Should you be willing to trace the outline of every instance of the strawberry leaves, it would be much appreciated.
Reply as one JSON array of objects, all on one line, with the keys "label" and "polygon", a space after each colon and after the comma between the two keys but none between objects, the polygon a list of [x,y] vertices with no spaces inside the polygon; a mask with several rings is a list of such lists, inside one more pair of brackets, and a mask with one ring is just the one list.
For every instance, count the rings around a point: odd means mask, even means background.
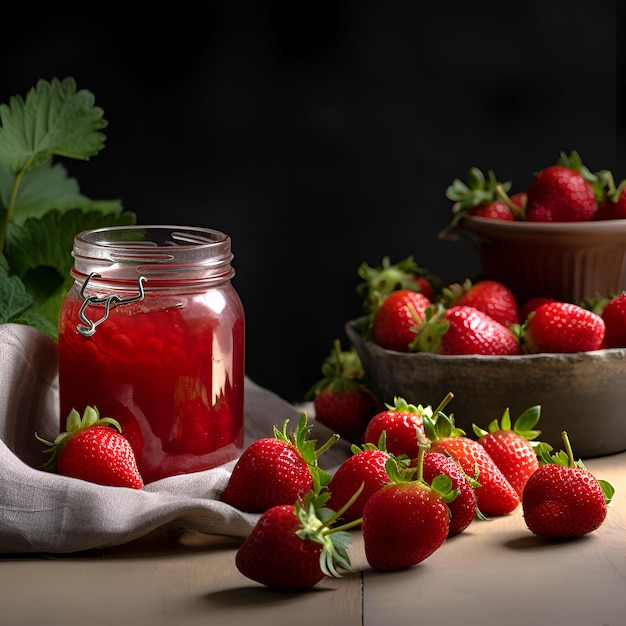
[{"label": "strawberry leaves", "polygon": [[[37,316],[21,316],[12,321],[38,327],[56,340],[60,304],[69,284],[73,238],[76,233],[91,228],[135,223],[137,217],[131,212],[124,212],[120,200],[92,200],[81,194],[77,181],[69,176],[65,166],[52,162],[55,157],[87,161],[104,149],[105,136],[101,130],[107,126],[102,109],[94,105],[94,96],[89,91],[77,89],[74,79],[39,81],[25,96],[10,97],[9,105],[0,103],[0,263],[7,271],[7,276],[0,274],[0,291],[10,276],[17,276],[33,300],[29,307]],[[39,316],[46,318],[49,323],[40,324]]]},{"label": "strawberry leaves", "polygon": [[506,430],[511,430],[519,436],[531,442],[539,455],[539,449],[544,447],[548,453],[552,448],[548,443],[538,441],[534,441],[543,431],[535,429],[541,415],[541,405],[534,405],[524,410],[512,424],[509,407],[506,408],[500,420],[496,419],[492,420],[488,425],[486,430],[475,424],[472,425],[473,430],[477,437],[481,437],[489,433],[494,433]]},{"label": "strawberry leaves", "polygon": [[0,117],[2,124],[0,131],[0,162],[15,175],[20,176],[30,168],[42,165],[53,155],[85,160],[97,154],[104,147],[105,135],[99,131],[107,125],[101,108],[94,106],[94,96],[86,90],[77,91],[74,79],[68,77],[62,81],[54,79],[50,82],[39,80],[34,88],[30,90],[25,99],[18,96],[11,97],[9,106],[0,104]]}]

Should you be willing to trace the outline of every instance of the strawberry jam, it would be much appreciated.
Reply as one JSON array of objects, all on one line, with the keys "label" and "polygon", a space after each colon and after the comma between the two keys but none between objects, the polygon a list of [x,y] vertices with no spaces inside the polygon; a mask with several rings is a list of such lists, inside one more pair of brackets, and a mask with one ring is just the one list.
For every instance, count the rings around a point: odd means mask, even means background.
[{"label": "strawberry jam", "polygon": [[244,314],[242,304],[230,280],[235,273],[231,266],[230,238],[210,229],[151,226],[109,228],[81,233],[75,238],[73,277],[75,281],[62,306],[59,322],[59,373],[60,415],[62,427],[72,407],[82,413],[86,405],[96,405],[101,415],[116,419],[133,447],[145,484],[172,475],[206,470],[236,458],[243,448],[244,342]]}]

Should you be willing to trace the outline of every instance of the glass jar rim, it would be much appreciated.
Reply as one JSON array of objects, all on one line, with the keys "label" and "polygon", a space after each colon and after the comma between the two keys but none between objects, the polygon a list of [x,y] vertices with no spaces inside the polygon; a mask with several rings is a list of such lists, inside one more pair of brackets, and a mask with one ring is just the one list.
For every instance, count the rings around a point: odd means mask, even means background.
[{"label": "glass jar rim", "polygon": [[105,227],[81,231],[75,236],[72,254],[74,258],[73,275],[77,280],[95,272],[103,279],[120,280],[135,280],[138,275],[168,280],[183,277],[190,280],[227,279],[235,273],[230,264],[233,258],[230,237],[221,231],[205,227],[149,224]]}]

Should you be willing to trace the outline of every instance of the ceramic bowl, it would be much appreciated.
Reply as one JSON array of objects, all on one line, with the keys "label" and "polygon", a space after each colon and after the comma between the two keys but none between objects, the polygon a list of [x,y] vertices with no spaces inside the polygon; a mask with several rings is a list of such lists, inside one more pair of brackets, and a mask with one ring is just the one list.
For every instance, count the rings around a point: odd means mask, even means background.
[{"label": "ceramic bowl", "polygon": [[388,350],[362,338],[357,329],[358,319],[346,323],[346,331],[359,356],[377,394],[383,402],[393,404],[394,397],[399,396],[411,403],[436,407],[449,391],[455,395],[444,411],[453,414],[456,424],[473,438],[472,422],[484,428],[494,419],[499,419],[508,406],[513,420],[531,405],[541,405],[541,415],[538,426],[542,433],[537,439],[550,443],[556,450],[564,449],[560,433],[566,429],[576,457],[587,458],[608,455],[626,450],[626,348],[571,354],[546,354],[511,356],[448,356],[425,353],[401,353]]},{"label": "ceramic bowl", "polygon": [[458,224],[458,230],[467,234],[477,248],[485,277],[501,281],[512,290],[520,304],[535,296],[545,296],[576,303],[595,297],[619,293],[626,288],[626,220],[614,220],[583,222],[549,222],[505,221],[466,215]]}]

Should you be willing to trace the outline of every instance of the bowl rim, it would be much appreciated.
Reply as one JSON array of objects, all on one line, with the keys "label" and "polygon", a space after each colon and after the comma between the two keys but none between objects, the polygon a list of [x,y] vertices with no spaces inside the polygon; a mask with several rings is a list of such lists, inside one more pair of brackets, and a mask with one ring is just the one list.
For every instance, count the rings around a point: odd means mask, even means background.
[{"label": "bowl rim", "polygon": [[536,234],[609,234],[614,235],[616,231],[620,233],[626,233],[626,219],[598,220],[590,220],[574,222],[544,222],[520,220],[511,221],[470,215],[464,215],[458,223],[458,228],[483,232],[503,233],[504,232]]}]

